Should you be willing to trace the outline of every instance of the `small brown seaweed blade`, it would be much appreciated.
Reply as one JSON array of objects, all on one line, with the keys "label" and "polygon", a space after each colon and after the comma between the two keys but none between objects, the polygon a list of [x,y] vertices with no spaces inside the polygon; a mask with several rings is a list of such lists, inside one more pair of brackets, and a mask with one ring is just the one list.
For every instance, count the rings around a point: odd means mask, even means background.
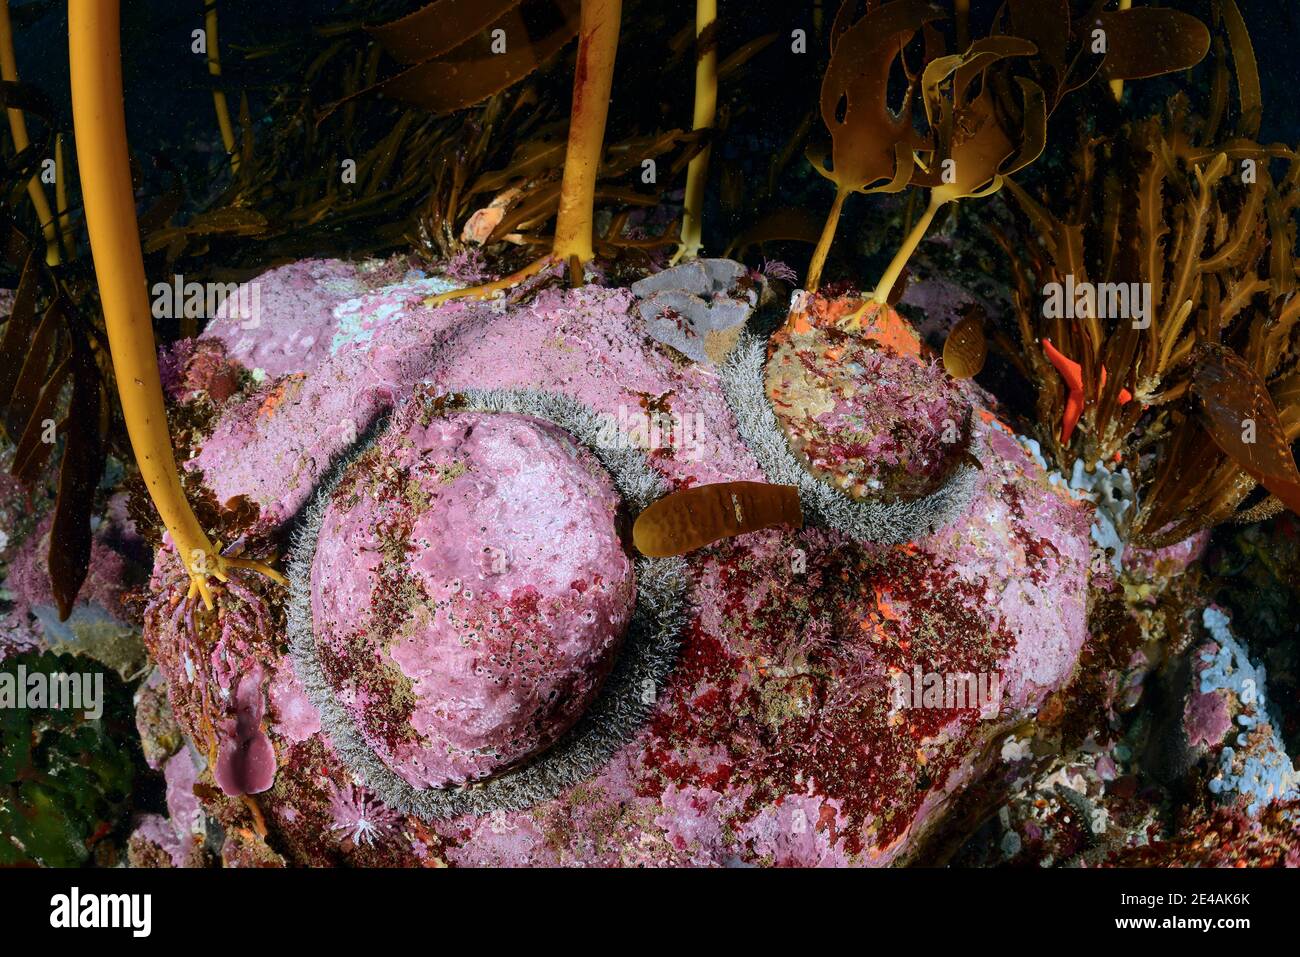
[{"label": "small brown seaweed blade", "polygon": [[56,297],[47,308],[28,344],[28,351],[10,396],[4,418],[6,433],[16,445],[27,428],[39,400],[41,386],[46,380],[52,364],[57,364],[57,358],[53,360],[58,343],[59,331],[64,321],[62,300]]},{"label": "small brown seaweed blade", "polygon": [[10,401],[27,353],[35,326],[36,311],[39,283],[36,252],[28,252],[8,318],[4,325],[4,333],[0,341],[0,408],[6,407]]},{"label": "small brown seaweed blade", "polygon": [[[924,0],[903,0],[874,10],[845,31],[836,43],[835,52],[823,78],[821,94],[821,115],[832,136],[832,170],[816,167],[843,191],[898,191],[905,187],[912,173],[911,150],[924,145],[912,128],[910,98],[895,113],[888,101],[890,68],[921,25],[942,16],[942,10]],[[898,146],[906,147],[901,164]]]},{"label": "small brown seaweed blade", "polygon": [[492,26],[494,22],[521,4],[522,0],[437,0],[410,14],[385,24],[367,27],[367,31],[399,62],[409,65],[421,63],[446,53]]},{"label": "small brown seaweed blade", "polygon": [[1240,132],[1249,137],[1258,135],[1262,119],[1262,101],[1260,77],[1252,43],[1246,25],[1235,0],[1217,0],[1216,11],[1227,31],[1235,68],[1241,112]]},{"label": "small brown seaweed blade", "polygon": [[1130,9],[1101,12],[1096,19],[1105,32],[1107,49],[1099,74],[1105,80],[1124,80],[1148,78],[1188,69],[1200,63],[1209,51],[1211,36],[1205,24],[1192,15],[1168,8],[1136,7]]},{"label": "small brown seaweed blade", "polygon": [[527,38],[527,42],[510,44],[504,53],[478,55],[474,36],[451,49],[420,60],[396,75],[351,95],[334,104],[333,109],[352,99],[375,91],[434,113],[447,114],[479,103],[519,81],[535,70],[577,35],[579,3],[574,0],[554,0],[555,11],[561,22],[543,36],[531,37],[521,4],[510,6],[490,27],[503,30],[511,37]]},{"label": "small brown seaweed blade", "polygon": [[726,251],[728,257],[735,251],[742,251],[754,245],[761,245],[768,242],[787,241],[815,244],[818,239],[822,224],[803,207],[781,207],[766,216],[736,237]]},{"label": "small brown seaweed blade", "polygon": [[949,333],[943,348],[943,362],[946,370],[953,378],[960,379],[973,378],[982,370],[987,356],[987,343],[982,322],[974,317],[968,317],[958,322]]},{"label": "small brown seaweed blade", "polygon": [[1278,412],[1263,382],[1249,365],[1225,348],[1217,347],[1210,351],[1198,368],[1191,387],[1200,404],[1201,420],[1217,446],[1248,474],[1276,496],[1293,511],[1300,515],[1300,472],[1291,453]]},{"label": "small brown seaweed blade", "polygon": [[53,443],[44,441],[46,429],[45,424],[55,412],[60,393],[70,370],[71,356],[65,356],[51,373],[27,422],[25,429],[16,444],[11,473],[21,481],[34,481],[53,449]]},{"label": "small brown seaweed blade", "polygon": [[634,524],[633,539],[638,552],[650,557],[665,557],[685,554],[727,538],[781,525],[801,528],[803,520],[796,487],[754,482],[723,482],[678,490],[657,501],[643,511]]},{"label": "small brown seaweed blade", "polygon": [[50,534],[48,569],[52,593],[58,608],[60,620],[66,620],[71,613],[78,593],[88,571],[91,551],[91,518],[96,490],[104,467],[105,445],[100,430],[103,396],[101,383],[88,347],[83,344],[76,349],[73,394],[68,415],[63,426],[68,437],[60,473],[58,493]]}]

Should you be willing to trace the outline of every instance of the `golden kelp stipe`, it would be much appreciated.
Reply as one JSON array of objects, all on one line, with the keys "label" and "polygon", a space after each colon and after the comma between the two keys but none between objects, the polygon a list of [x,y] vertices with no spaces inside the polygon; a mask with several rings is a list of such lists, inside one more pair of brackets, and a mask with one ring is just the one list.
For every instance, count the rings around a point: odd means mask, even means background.
[{"label": "golden kelp stipe", "polygon": [[[200,597],[210,612],[213,608],[210,579],[226,582],[229,568],[245,567],[284,583],[281,575],[262,563],[228,559],[212,542],[191,507],[182,488],[168,426],[148,298],[127,147],[120,50],[120,2],[80,0],[69,7],[69,41],[73,111],[87,229],[123,415],[139,471],[190,577],[189,598]],[[96,416],[99,402],[87,399],[85,406],[72,408],[75,415]],[[82,478],[61,483],[61,493],[74,494]],[[75,461],[78,471],[90,475],[91,454],[86,453],[86,461]]]},{"label": "golden kelp stipe", "polygon": [[634,544],[638,551],[650,558],[682,555],[724,539],[780,525],[801,528],[804,520],[795,486],[740,481],[710,484],[675,491],[649,506],[636,520],[633,531]]}]

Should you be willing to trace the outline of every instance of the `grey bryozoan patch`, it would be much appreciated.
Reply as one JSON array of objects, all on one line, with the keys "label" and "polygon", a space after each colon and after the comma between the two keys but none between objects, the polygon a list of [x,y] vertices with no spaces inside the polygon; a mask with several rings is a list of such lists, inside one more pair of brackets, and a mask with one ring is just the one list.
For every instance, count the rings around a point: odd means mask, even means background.
[{"label": "grey bryozoan patch", "polygon": [[[682,558],[636,558],[637,593],[634,611],[617,660],[594,702],[573,728],[544,753],[486,780],[463,786],[417,789],[393,772],[367,743],[350,715],[343,709],[321,671],[313,632],[310,593],[310,572],[324,515],[346,468],[384,431],[376,428],[370,438],[333,467],[299,521],[288,564],[290,588],[288,632],[291,655],[306,692],[321,714],[323,728],[344,762],[385,805],[425,820],[526,808],[552,798],[598,771],[641,728],[653,702],[646,702],[646,689],[662,688],[672,668],[688,610],[686,566]],[[602,448],[597,441],[602,423],[596,412],[566,395],[533,390],[477,390],[455,393],[456,402],[445,411],[507,412],[538,417],[561,427],[596,456],[633,512],[642,510],[666,491],[666,486],[639,449]]]},{"label": "grey bryozoan patch", "polygon": [[949,524],[968,508],[976,488],[978,473],[974,467],[962,461],[945,484],[930,495],[910,501],[856,500],[813,476],[793,454],[768,399],[765,386],[766,341],[747,332],[742,335],[719,372],[725,398],[738,422],[738,430],[769,482],[797,486],[804,514],[813,522],[841,532],[857,540],[891,544],[913,541],[931,534]]}]

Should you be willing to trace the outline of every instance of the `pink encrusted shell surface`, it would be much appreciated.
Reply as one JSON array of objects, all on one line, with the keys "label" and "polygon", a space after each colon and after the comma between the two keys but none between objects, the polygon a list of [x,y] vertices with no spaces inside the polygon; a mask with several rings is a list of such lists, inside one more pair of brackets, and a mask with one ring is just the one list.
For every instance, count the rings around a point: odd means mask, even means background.
[{"label": "pink encrusted shell surface", "polygon": [[421,420],[424,407],[412,402],[406,415],[344,473],[323,518],[311,571],[312,619],[322,671],[369,744],[389,767],[415,788],[442,787],[483,778],[548,747],[582,715],[609,670],[635,603],[633,568],[615,530],[620,498],[595,460],[555,425],[525,416],[463,412]]},{"label": "pink encrusted shell surface", "polygon": [[[998,763],[998,738],[1070,680],[1085,642],[1090,509],[1051,488],[1042,469],[986,409],[988,398],[961,384],[976,412],[970,430],[983,468],[974,471],[972,499],[938,532],[895,544],[862,542],[826,528],[763,531],[688,556],[692,609],[670,677],[645,689],[650,718],[600,766],[530,804],[420,819],[412,814],[372,847],[340,840],[330,812],[332,788],[351,787],[352,773],[328,733],[298,712],[291,727],[273,705],[267,727],[280,757],[275,787],[257,797],[282,853],[299,863],[474,864],[884,864],[909,859],[942,822],[959,792]],[[763,479],[757,461],[739,434],[716,370],[679,360],[651,342],[623,289],[544,290],[523,303],[455,302],[434,309],[423,305],[424,287],[404,282],[338,307],[327,354],[284,366],[281,376],[230,400],[189,465],[221,501],[244,494],[260,507],[263,522],[279,528],[303,508],[375,415],[396,407],[398,420],[417,386],[436,395],[466,390],[533,389],[564,395],[621,426],[671,488],[709,482]],[[972,708],[894,708],[888,682],[917,668],[927,672],[998,672],[1003,693],[997,718],[985,720]],[[194,736],[199,720],[181,693],[188,680],[165,615],[150,638],[172,685],[178,721]],[[687,443],[646,448],[647,429],[631,428],[652,411],[689,428]],[[266,677],[286,674],[281,643],[263,659]],[[294,315],[267,315],[263,326],[292,325]]]}]

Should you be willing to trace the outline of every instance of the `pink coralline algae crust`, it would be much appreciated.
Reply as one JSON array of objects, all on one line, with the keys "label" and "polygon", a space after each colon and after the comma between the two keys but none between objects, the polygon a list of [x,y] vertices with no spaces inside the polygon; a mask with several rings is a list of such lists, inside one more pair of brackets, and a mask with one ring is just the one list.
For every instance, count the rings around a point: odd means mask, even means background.
[{"label": "pink coralline algae crust", "polygon": [[[693,607],[674,670],[665,685],[648,690],[654,705],[647,726],[597,774],[530,808],[424,822],[410,816],[378,845],[340,843],[330,811],[330,789],[350,786],[350,773],[312,722],[286,721],[273,687],[268,732],[280,756],[274,787],[256,798],[282,849],[300,863],[682,865],[841,863],[881,865],[906,859],[939,826],[952,795],[984,772],[1008,723],[1022,720],[1070,679],[1085,641],[1090,512],[1051,489],[1041,468],[992,417],[977,409],[969,427],[981,464],[974,500],[960,519],[930,538],[899,546],[864,545],[827,530],[764,531],[689,556]],[[626,417],[653,409],[699,421],[693,455],[636,439],[671,487],[730,480],[762,480],[756,462],[739,437],[713,369],[683,362],[649,340],[624,289],[545,290],[524,304],[458,302],[427,309],[409,284],[371,293],[334,352],[312,367],[267,382],[253,398],[228,402],[194,462],[220,502],[243,493],[282,521],[308,501],[331,463],[356,443],[338,423],[347,417],[362,434],[372,416],[403,401],[422,382],[437,394],[463,389],[532,388],[565,393],[604,415]],[[932,672],[998,673],[1002,692],[996,718],[982,718],[977,707],[896,708],[889,682],[915,668]],[[178,718],[192,736],[200,730],[182,657],[166,646],[176,640],[164,629],[148,639],[171,684]],[[392,696],[395,687],[416,684],[394,663],[381,671],[376,653],[398,649],[371,635],[369,671],[393,679],[382,700],[404,700],[407,711],[390,729],[407,735],[418,695]],[[280,675],[285,646],[272,634],[241,653],[241,669],[257,654],[270,675]],[[373,462],[373,482],[402,482],[405,463],[388,475]],[[339,562],[373,561],[376,575],[383,555],[348,552]],[[553,487],[533,486],[522,502],[556,493]],[[434,612],[468,616],[471,604],[449,605]],[[264,325],[293,324],[292,314],[264,316]],[[408,512],[416,500],[395,494],[386,498]]]},{"label": "pink coralline algae crust", "polygon": [[[208,324],[199,342],[214,340],[225,343],[230,356],[244,365],[250,372],[261,369],[269,378],[311,369],[329,354],[330,339],[334,326],[333,308],[364,292],[365,286],[355,265],[335,260],[304,260],[273,269],[251,281],[257,288],[256,301],[251,294],[252,285],[246,284],[237,301],[256,302],[257,308],[242,316],[237,308],[224,308],[221,316]],[[283,321],[282,317],[293,317],[291,322]]]},{"label": "pink coralline algae crust", "polygon": [[142,581],[147,565],[138,564],[145,554],[126,511],[125,496],[120,494],[111,499],[105,513],[93,530],[87,575],[81,587],[69,621],[60,623],[49,576],[48,559],[53,514],[45,514],[11,554],[5,582],[15,604],[6,621],[0,617],[0,659],[7,644],[15,649],[73,641],[81,633],[126,634],[135,628],[121,601],[128,590]]},{"label": "pink coralline algae crust", "polygon": [[1143,549],[1131,546],[1125,549],[1123,560],[1124,569],[1131,574],[1146,579],[1178,575],[1203,556],[1210,540],[1211,530],[1207,529],[1196,533],[1174,544],[1158,549]]},{"label": "pink coralline algae crust", "polygon": [[855,498],[914,499],[935,492],[945,482],[968,443],[971,409],[959,387],[935,361],[902,355],[887,347],[833,328],[816,327],[781,338],[767,363],[767,392],[793,452],[818,476]]},{"label": "pink coralline algae crust", "polygon": [[1194,690],[1187,698],[1184,711],[1184,726],[1189,746],[1193,748],[1218,748],[1234,727],[1226,696],[1218,691],[1206,693]]},{"label": "pink coralline algae crust", "polygon": [[[526,306],[503,312],[498,304],[454,302],[437,309],[425,308],[414,290],[401,286],[368,297],[373,313],[361,316],[352,327],[351,337],[310,375],[288,374],[227,409],[199,453],[185,467],[201,471],[220,502],[246,494],[268,520],[287,520],[307,502],[330,463],[352,446],[374,417],[410,395],[413,387],[426,379],[445,391],[483,387],[551,388],[571,395],[615,420],[643,414],[651,403],[668,417],[678,414],[700,422],[727,422],[730,416],[713,374],[698,366],[678,367],[664,352],[647,352],[647,342],[628,313],[632,295],[626,290],[588,287],[567,294],[548,289]],[[698,461],[728,454],[715,447],[707,430],[685,456],[666,446],[649,450],[669,478],[687,480],[705,475]],[[735,461],[746,479],[760,478],[752,459],[744,452]]]},{"label": "pink coralline algae crust", "polygon": [[[27,545],[12,564],[8,584],[20,606],[36,609],[54,609],[54,600],[46,565],[52,516],[47,516],[38,525],[28,540]],[[132,577],[128,572],[129,561],[101,535],[92,539],[91,555],[87,579],[78,595],[79,603],[95,603],[110,611],[120,611],[120,596]]]},{"label": "pink coralline algae crust", "polygon": [[593,457],[552,424],[523,416],[458,413],[437,417],[413,401],[399,423],[345,473],[324,517],[311,575],[313,623],[322,670],[368,740],[391,769],[417,789],[483,778],[545,748],[578,720],[608,672],[635,603],[634,571],[615,530],[619,497]]},{"label": "pink coralline algae crust", "polygon": [[152,845],[166,855],[166,861],[174,867],[201,867],[205,860],[202,849],[205,833],[205,817],[194,790],[202,765],[202,761],[187,748],[183,748],[164,763],[163,773],[166,784],[167,817],[155,814],[142,815],[132,836],[132,859],[142,857],[143,845]]},{"label": "pink coralline algae crust", "polygon": [[1049,485],[1042,469],[998,420],[983,412],[975,425],[982,463],[975,497],[964,515],[928,540],[939,553],[947,556],[957,577],[966,582],[985,581],[984,599],[998,623],[1015,637],[1015,653],[1000,675],[1007,706],[1018,709],[1038,707],[1074,668],[1087,636],[1088,567],[1091,560],[1091,511],[1060,489]]},{"label": "pink coralline algae crust", "polygon": [[278,664],[273,678],[268,687],[270,714],[275,731],[290,743],[302,743],[321,731],[321,721],[319,713],[306,695],[291,659],[283,658]]}]

